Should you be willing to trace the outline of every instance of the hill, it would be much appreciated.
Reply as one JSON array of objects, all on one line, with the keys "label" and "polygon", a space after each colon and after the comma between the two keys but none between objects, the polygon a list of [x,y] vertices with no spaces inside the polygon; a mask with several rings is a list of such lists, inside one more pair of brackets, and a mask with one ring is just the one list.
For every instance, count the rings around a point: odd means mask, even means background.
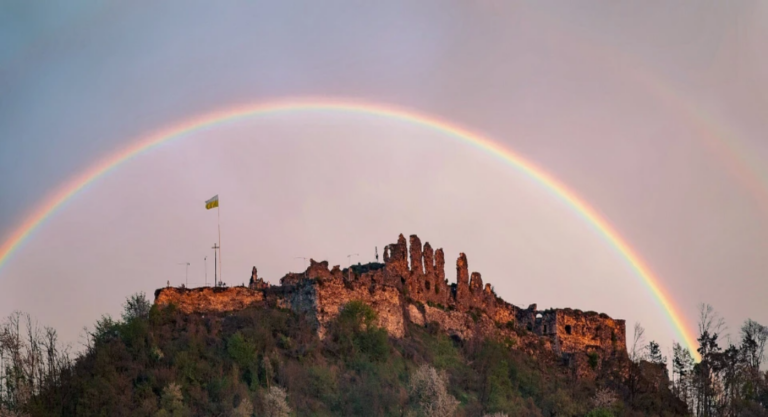
[{"label": "hill", "polygon": [[535,304],[524,309],[502,301],[477,273],[469,274],[464,253],[457,260],[457,283],[451,284],[445,279],[443,254],[411,235],[409,249],[402,234],[397,243],[386,246],[383,264],[356,265],[343,270],[314,260],[305,273],[285,275],[278,286],[269,286],[253,268],[249,286],[226,288],[163,288],[156,291],[153,305],[141,294],[129,297],[121,320],[104,317],[96,323],[84,353],[71,362],[55,352],[41,356],[30,369],[43,368],[38,374],[6,373],[4,381],[16,389],[6,390],[1,409],[10,415],[147,416],[219,415],[224,416],[277,415],[437,415],[482,416],[497,413],[518,416],[595,416],[686,415],[688,406],[671,393],[665,364],[628,360],[623,322],[602,314],[569,309],[537,311]]}]

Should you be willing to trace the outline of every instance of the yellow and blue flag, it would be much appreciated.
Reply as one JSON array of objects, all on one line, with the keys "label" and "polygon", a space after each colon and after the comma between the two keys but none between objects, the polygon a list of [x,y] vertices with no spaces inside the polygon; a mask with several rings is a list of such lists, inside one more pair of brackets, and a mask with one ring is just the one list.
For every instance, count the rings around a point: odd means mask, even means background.
[{"label": "yellow and blue flag", "polygon": [[219,202],[218,195],[216,195],[210,199],[206,201],[206,209],[210,209],[215,208],[219,206]]}]

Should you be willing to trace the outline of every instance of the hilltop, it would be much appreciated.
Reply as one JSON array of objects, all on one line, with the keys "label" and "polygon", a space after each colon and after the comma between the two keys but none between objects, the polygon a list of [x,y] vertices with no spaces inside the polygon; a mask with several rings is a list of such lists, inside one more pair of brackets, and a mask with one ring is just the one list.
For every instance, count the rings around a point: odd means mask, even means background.
[{"label": "hilltop", "polygon": [[[409,244],[401,233],[396,243],[384,247],[383,263],[353,265],[343,270],[337,265],[330,269],[327,262],[310,261],[310,266],[303,273],[290,273],[281,278],[279,286],[269,286],[259,275],[254,265],[248,287],[216,288],[206,287],[190,289],[169,287],[155,291],[155,303],[160,306],[175,305],[184,313],[221,313],[241,310],[250,306],[268,306],[288,309],[305,317],[323,338],[329,324],[337,317],[343,306],[352,301],[363,301],[375,311],[377,318],[376,324],[394,338],[405,337],[407,324],[438,326],[443,333],[459,341],[466,341],[476,338],[490,338],[509,341],[520,346],[535,345],[553,353],[567,362],[577,378],[593,378],[596,370],[605,362],[619,363],[626,360],[626,333],[624,320],[615,320],[607,315],[567,308],[538,311],[536,303],[524,308],[508,303],[496,295],[490,283],[484,284],[480,272],[469,272],[467,256],[462,252],[456,261],[456,281],[451,285],[446,277],[443,249],[434,250],[428,241],[423,246],[418,236],[410,235]],[[596,367],[588,365],[590,360],[598,362]]]},{"label": "hilltop", "polygon": [[535,305],[522,308],[503,301],[477,272],[469,273],[467,257],[462,253],[456,261],[456,283],[446,280],[444,253],[412,235],[408,244],[402,234],[396,242],[385,247],[384,262],[329,268],[328,263],[312,261],[306,272],[285,274],[278,285],[268,285],[254,266],[247,287],[158,288],[152,305],[142,294],[129,297],[122,320],[105,317],[97,322],[85,354],[37,387],[22,408],[31,415],[192,416],[310,415],[479,416],[501,413],[511,416],[595,416],[686,415],[686,406],[671,393],[665,365],[628,360],[624,322],[601,313],[564,308],[539,311]]}]

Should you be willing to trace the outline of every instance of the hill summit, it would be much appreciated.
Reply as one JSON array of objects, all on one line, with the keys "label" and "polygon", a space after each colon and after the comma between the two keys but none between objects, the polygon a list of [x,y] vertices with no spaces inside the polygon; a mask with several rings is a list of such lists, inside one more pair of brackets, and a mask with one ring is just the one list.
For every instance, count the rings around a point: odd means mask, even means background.
[{"label": "hill summit", "polygon": [[[0,364],[11,364],[0,368],[0,416],[238,416],[414,416],[427,417],[590,416],[675,416],[688,414],[687,406],[672,391],[663,360],[645,361],[628,357],[624,322],[602,314],[569,309],[538,310],[535,304],[524,308],[503,301],[477,272],[470,273],[464,253],[457,258],[455,284],[446,280],[444,252],[412,235],[409,243],[401,234],[396,242],[385,247],[382,263],[357,264],[344,269],[313,260],[304,272],[286,274],[277,285],[269,285],[253,267],[247,287],[159,288],[152,304],[143,293],[129,296],[120,319],[103,316],[86,334],[83,352],[72,360],[67,350],[56,350],[54,330],[39,338],[32,332],[26,345],[22,315],[14,316],[0,328]],[[34,328],[27,315],[28,330]]]},{"label": "hill summit", "polygon": [[271,286],[258,276],[257,267],[253,268],[248,286],[225,288],[160,288],[155,293],[155,304],[162,306],[173,304],[185,313],[217,313],[230,312],[256,306],[284,308],[306,317],[313,325],[321,339],[326,335],[328,325],[337,318],[343,307],[354,300],[364,302],[376,312],[378,325],[394,338],[404,338],[408,322],[423,327],[435,326],[455,340],[466,341],[478,337],[490,337],[500,340],[507,340],[519,346],[532,345],[549,350],[567,362],[577,377],[594,377],[596,366],[589,366],[589,362],[622,361],[627,357],[625,321],[613,319],[607,315],[567,308],[538,311],[536,304],[523,308],[510,304],[496,295],[490,283],[484,284],[480,272],[469,272],[467,256],[462,252],[456,261],[456,282],[451,284],[446,278],[444,253],[442,249],[434,250],[428,241],[423,246],[418,236],[411,234],[409,246],[401,233],[396,243],[386,245],[383,255],[384,263],[357,264],[343,270],[337,265],[330,269],[327,262],[310,261],[310,265],[303,273],[289,273],[280,279],[280,286]]}]

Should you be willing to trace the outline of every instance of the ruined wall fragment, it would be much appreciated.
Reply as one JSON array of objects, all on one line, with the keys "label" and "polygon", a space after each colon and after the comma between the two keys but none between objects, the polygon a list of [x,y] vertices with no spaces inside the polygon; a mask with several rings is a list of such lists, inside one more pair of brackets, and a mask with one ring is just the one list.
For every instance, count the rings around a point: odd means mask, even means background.
[{"label": "ruined wall fragment", "polygon": [[464,253],[460,253],[456,263],[457,279],[456,299],[456,303],[464,307],[468,306],[470,301],[469,282],[469,277],[467,257]]},{"label": "ruined wall fragment", "polygon": [[434,252],[429,242],[425,242],[423,249],[423,253],[424,271],[425,275],[430,275],[434,274],[435,269],[434,260]]},{"label": "ruined wall fragment", "polygon": [[411,272],[415,274],[422,275],[424,274],[424,269],[422,265],[422,247],[421,242],[417,235],[410,235],[410,252]]}]

